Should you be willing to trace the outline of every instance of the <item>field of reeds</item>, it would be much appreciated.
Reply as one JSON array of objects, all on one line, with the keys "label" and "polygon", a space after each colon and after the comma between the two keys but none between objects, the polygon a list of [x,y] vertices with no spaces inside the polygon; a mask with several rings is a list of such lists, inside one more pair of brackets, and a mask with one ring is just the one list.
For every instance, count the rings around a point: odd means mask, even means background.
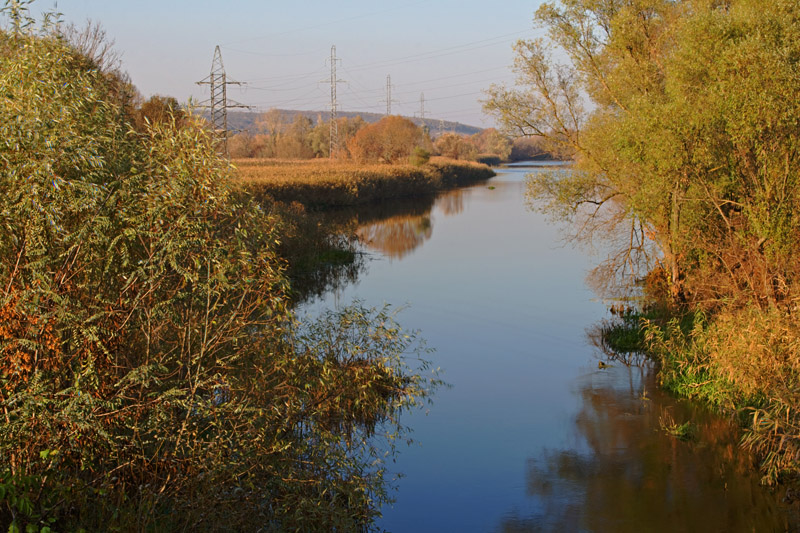
[{"label": "field of reeds", "polygon": [[465,185],[488,179],[496,174],[488,167],[478,163],[434,157],[426,164],[419,166],[410,165],[364,164],[325,160],[292,160],[248,159],[234,160],[233,164],[236,168],[236,182],[257,200],[272,200],[282,202],[298,202],[310,207],[332,207],[358,205],[390,199],[431,194],[439,190]]}]

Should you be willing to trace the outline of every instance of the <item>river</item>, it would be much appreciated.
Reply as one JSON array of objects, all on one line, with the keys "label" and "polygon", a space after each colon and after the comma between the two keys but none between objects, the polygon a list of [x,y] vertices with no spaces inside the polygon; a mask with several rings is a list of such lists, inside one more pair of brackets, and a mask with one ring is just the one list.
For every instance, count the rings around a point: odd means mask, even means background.
[{"label": "river", "polygon": [[[500,169],[496,178],[477,186],[446,192],[430,202],[420,201],[381,219],[371,216],[358,232],[366,243],[367,265],[356,281],[346,284],[305,305],[306,312],[345,305],[358,298],[368,305],[408,306],[398,316],[403,327],[417,330],[434,351],[429,357],[452,387],[439,390],[429,411],[417,411],[405,417],[416,443],[402,449],[391,469],[403,475],[397,482],[396,504],[384,510],[379,526],[393,532],[662,531],[794,531],[800,522],[796,508],[781,502],[783,493],[760,486],[749,455],[739,449],[735,432],[727,421],[657,390],[651,369],[613,363],[607,368],[597,367],[602,355],[589,341],[587,331],[607,314],[606,306],[586,287],[585,276],[599,258],[564,244],[559,229],[526,207],[524,176],[541,169],[522,166]],[[662,426],[688,421],[695,427],[695,438],[683,442],[668,434]]]}]

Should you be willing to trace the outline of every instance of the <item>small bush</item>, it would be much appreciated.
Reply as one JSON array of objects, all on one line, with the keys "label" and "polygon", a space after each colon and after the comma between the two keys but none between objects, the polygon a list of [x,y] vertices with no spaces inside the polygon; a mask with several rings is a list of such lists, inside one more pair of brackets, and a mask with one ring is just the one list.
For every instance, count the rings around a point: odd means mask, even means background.
[{"label": "small bush", "polygon": [[413,165],[418,167],[428,163],[431,157],[431,153],[423,148],[417,146],[409,158],[409,163]]}]

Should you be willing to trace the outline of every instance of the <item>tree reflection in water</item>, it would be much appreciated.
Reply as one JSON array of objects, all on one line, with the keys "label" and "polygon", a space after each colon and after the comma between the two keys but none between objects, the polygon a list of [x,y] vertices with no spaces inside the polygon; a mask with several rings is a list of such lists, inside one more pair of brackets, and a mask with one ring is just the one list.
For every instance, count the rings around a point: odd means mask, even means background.
[{"label": "tree reflection in water", "polygon": [[[670,531],[785,531],[798,522],[797,511],[781,503],[781,494],[761,487],[752,467],[752,458],[737,446],[737,431],[733,424],[701,408],[674,399],[656,388],[654,372],[647,368],[615,365],[583,377],[579,384],[582,406],[573,423],[580,442],[576,448],[546,451],[527,463],[527,491],[539,510],[532,516],[508,515],[498,529],[504,532],[564,531]],[[670,436],[661,428],[661,421],[669,416],[677,422],[690,421],[696,429],[696,438],[685,442]]]},{"label": "tree reflection in water", "polygon": [[432,226],[430,214],[417,216],[407,215],[396,216],[379,222],[361,226],[356,230],[356,234],[361,242],[367,246],[393,259],[400,259],[418,247],[432,235]]},{"label": "tree reflection in water", "polygon": [[412,252],[420,246],[431,237],[433,228],[432,213],[433,208],[438,208],[446,216],[458,214],[463,211],[463,190],[459,189],[445,192],[434,199],[417,199],[407,203],[401,203],[401,210],[394,215],[377,218],[370,217],[368,212],[359,211],[359,224],[356,233],[360,241],[368,247],[381,253],[387,257],[394,259],[400,259]]},{"label": "tree reflection in water", "polygon": [[295,303],[301,303],[356,282],[367,269],[367,263],[357,244],[380,253],[392,259],[399,259],[411,253],[431,237],[433,228],[433,213],[434,207],[446,216],[460,214],[464,208],[464,189],[457,189],[441,193],[437,196],[426,196],[395,200],[391,202],[364,205],[354,208],[319,211],[309,215],[312,226],[315,221],[325,229],[324,237],[327,249],[322,252],[311,250],[314,261],[308,266],[296,266],[292,273],[292,280]]}]

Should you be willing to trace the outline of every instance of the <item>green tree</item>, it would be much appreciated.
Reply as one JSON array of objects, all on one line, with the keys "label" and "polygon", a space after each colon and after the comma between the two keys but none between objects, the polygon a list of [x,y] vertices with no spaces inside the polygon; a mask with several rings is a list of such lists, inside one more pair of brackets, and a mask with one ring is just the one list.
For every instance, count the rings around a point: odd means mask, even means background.
[{"label": "green tree", "polygon": [[[797,84],[792,81],[798,66],[798,7],[795,2],[638,0],[612,1],[569,0],[557,6],[548,2],[537,11],[537,20],[548,29],[550,40],[518,42],[515,69],[520,79],[519,89],[491,88],[485,107],[499,118],[508,133],[539,136],[575,155],[575,172],[543,174],[531,181],[531,192],[553,215],[583,219],[579,227],[583,235],[617,235],[624,244],[607,264],[606,280],[618,274],[630,280],[653,268],[664,268],[673,300],[721,302],[732,298],[771,306],[788,297],[797,277],[788,243],[797,237],[796,201],[798,109]],[[565,66],[554,61],[550,52],[555,44],[570,58]],[[593,103],[586,107],[583,94]]]}]

